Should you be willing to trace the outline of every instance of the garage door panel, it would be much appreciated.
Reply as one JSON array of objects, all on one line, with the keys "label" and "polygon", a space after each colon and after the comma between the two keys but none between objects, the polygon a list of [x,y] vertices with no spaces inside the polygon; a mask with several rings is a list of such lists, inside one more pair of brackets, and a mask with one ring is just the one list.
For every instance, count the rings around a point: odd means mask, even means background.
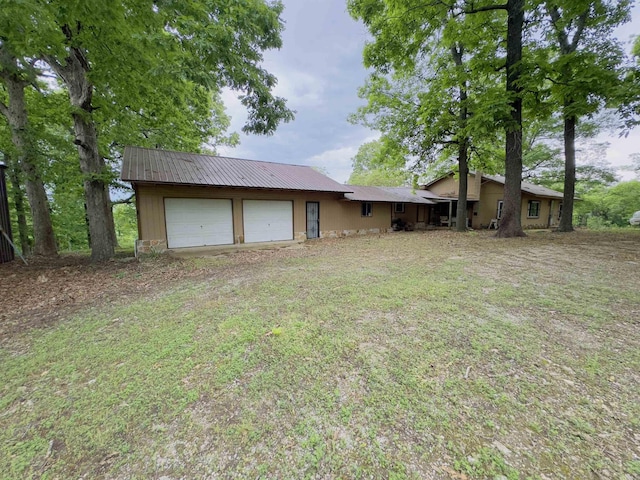
[{"label": "garage door panel", "polygon": [[244,200],[243,205],[244,235],[246,243],[277,241],[289,240],[293,240],[293,205],[291,201],[261,200]]},{"label": "garage door panel", "polygon": [[168,248],[174,248],[215,245],[233,244],[233,225],[231,200],[223,199],[201,199],[179,198],[166,198],[165,203],[165,213]]}]

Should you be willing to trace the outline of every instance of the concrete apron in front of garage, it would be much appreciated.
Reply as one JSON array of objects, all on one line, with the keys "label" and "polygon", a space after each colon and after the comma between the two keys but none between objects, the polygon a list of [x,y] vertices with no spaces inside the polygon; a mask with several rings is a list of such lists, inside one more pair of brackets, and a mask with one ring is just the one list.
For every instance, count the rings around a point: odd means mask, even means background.
[{"label": "concrete apron in front of garage", "polygon": [[163,253],[182,258],[217,255],[225,253],[230,253],[238,251],[264,249],[289,248],[303,248],[303,242],[296,240],[289,240],[287,241],[249,243],[222,245],[207,246],[199,247],[188,247],[176,249],[167,249]]}]

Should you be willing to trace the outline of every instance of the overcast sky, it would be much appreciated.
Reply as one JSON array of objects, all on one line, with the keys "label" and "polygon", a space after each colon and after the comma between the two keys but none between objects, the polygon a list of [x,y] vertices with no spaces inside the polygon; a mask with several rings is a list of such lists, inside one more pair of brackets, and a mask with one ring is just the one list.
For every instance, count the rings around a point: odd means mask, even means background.
[{"label": "overcast sky", "polygon": [[[275,93],[287,99],[289,108],[297,111],[295,121],[280,126],[275,134],[269,137],[241,134],[241,143],[237,148],[218,147],[221,155],[257,160],[324,167],[331,178],[345,183],[351,172],[351,160],[361,144],[377,138],[378,133],[348,122],[346,118],[364,103],[357,95],[358,88],[364,84],[367,74],[362,62],[362,52],[367,36],[365,27],[351,19],[346,9],[346,0],[284,0],[285,9],[282,17],[286,21],[282,50],[266,52],[264,67],[279,78]],[[615,166],[630,164],[629,154],[640,151],[640,128],[636,128],[627,138],[620,139],[616,136],[603,136],[598,140],[611,142],[606,157]],[[232,119],[231,129],[239,132],[245,121],[246,115],[234,92],[225,91],[222,98]],[[638,8],[634,6],[633,21],[620,29],[618,33],[620,39],[628,43],[632,35],[640,31],[640,18]],[[633,178],[629,172],[623,178]]]}]

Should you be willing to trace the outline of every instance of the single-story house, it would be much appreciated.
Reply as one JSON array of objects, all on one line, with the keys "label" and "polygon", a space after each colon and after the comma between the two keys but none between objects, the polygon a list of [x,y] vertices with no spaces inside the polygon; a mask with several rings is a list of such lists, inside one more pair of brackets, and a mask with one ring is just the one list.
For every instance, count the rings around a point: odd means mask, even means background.
[{"label": "single-story house", "polygon": [[[504,194],[505,177],[498,175],[489,175],[478,172],[471,172],[468,177],[467,200],[467,222],[474,229],[488,228],[492,222],[501,218]],[[548,188],[523,181],[521,185],[522,194],[521,213],[521,220],[523,228],[549,228],[558,225],[562,210],[563,193]],[[452,172],[426,184],[423,188],[427,189],[440,199],[448,198],[453,201],[448,205],[441,203],[437,214],[454,218],[456,214],[458,192],[459,186],[458,179]]]},{"label": "single-story house", "polygon": [[138,224],[137,253],[179,248],[295,240],[301,241],[321,237],[334,237],[358,234],[388,232],[396,215],[410,215],[427,220],[425,210],[417,207],[434,204],[432,200],[413,193],[408,189],[396,192],[372,187],[355,187],[338,183],[310,167],[135,147],[125,147],[121,179],[132,184],[135,192]]},{"label": "single-story house", "polygon": [[[358,234],[389,232],[397,219],[418,229],[433,225],[449,225],[455,212],[456,182],[452,175],[433,181],[428,188],[351,186],[338,183],[310,167],[136,147],[125,147],[121,179],[131,183],[135,191],[139,239],[135,247],[138,253],[195,247],[312,239],[322,237],[337,237]],[[498,177],[478,176],[476,183],[470,184],[469,217],[474,228],[485,226],[500,213],[483,205],[500,200],[499,180],[491,180],[497,187],[489,184],[489,179]],[[538,205],[537,217],[545,214],[542,205]]]}]

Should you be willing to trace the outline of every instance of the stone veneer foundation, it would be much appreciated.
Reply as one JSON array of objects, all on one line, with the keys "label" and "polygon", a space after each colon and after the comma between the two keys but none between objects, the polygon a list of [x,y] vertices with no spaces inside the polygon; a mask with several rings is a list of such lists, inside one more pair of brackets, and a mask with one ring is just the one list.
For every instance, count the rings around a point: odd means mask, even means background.
[{"label": "stone veneer foundation", "polygon": [[136,240],[136,244],[135,246],[136,250],[136,254],[147,254],[164,253],[167,249],[167,245],[166,240]]},{"label": "stone veneer foundation", "polygon": [[322,231],[321,234],[321,238],[337,238],[350,236],[355,235],[359,235],[376,234],[392,232],[394,230],[391,228],[386,229],[374,228],[369,229],[338,230]]},{"label": "stone veneer foundation", "polygon": [[[169,250],[167,244],[166,240],[136,240],[136,255],[157,254],[163,253]],[[356,235],[378,234],[392,232],[392,228],[385,229],[375,228],[370,229],[346,230],[339,230],[321,231],[321,238],[338,238]],[[294,235],[294,241],[303,242],[307,240],[306,236],[306,232],[296,232]],[[227,246],[232,248],[235,245],[244,244],[242,236],[236,236],[236,244]],[[260,246],[265,244],[256,244]]]}]

